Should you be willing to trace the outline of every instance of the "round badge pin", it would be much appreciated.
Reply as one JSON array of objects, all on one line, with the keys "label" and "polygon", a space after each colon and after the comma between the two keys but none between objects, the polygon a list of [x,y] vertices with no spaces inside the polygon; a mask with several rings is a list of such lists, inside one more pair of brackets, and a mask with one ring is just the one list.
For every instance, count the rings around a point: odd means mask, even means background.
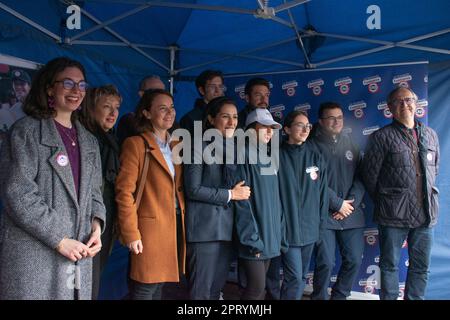
[{"label": "round badge pin", "polygon": [[427,160],[431,162],[433,159],[433,155],[431,153],[427,153]]},{"label": "round badge pin", "polygon": [[312,171],[310,174],[310,178],[313,180],[316,180],[318,177],[318,173],[317,175],[316,171]]},{"label": "round badge pin", "polygon": [[58,154],[56,158],[56,162],[57,160],[58,165],[63,167],[68,165],[69,161],[67,156],[63,154]]}]

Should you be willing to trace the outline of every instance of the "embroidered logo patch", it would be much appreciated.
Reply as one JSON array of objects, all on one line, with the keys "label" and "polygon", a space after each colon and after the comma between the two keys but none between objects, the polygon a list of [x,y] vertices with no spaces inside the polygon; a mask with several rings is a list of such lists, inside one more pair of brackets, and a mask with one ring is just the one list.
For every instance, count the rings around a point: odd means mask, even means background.
[{"label": "embroidered logo patch", "polygon": [[351,150],[347,150],[345,154],[345,156],[347,160],[352,161],[353,159],[353,154]]},{"label": "embroidered logo patch", "polygon": [[309,173],[312,180],[316,180],[318,178],[318,174],[319,168],[316,166],[313,166],[306,168],[306,173]]}]

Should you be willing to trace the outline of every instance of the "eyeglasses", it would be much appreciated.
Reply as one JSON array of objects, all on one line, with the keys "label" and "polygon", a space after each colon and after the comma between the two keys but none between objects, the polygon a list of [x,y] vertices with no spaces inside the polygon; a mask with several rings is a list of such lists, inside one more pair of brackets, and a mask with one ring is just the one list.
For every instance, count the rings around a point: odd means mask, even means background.
[{"label": "eyeglasses", "polygon": [[206,88],[206,89],[215,91],[219,90],[225,92],[227,89],[225,85],[220,85],[210,84],[205,86]]},{"label": "eyeglasses", "polygon": [[343,117],[342,115],[340,116],[330,116],[322,118],[321,119],[325,120],[329,120],[334,122],[338,122],[339,120],[339,122],[343,121]]},{"label": "eyeglasses", "polygon": [[66,79],[55,81],[55,83],[62,83],[64,88],[68,90],[71,90],[75,88],[76,86],[81,91],[86,91],[87,87],[88,89],[88,84],[86,81],[82,80],[77,83],[71,79],[66,78]]},{"label": "eyeglasses", "polygon": [[411,105],[416,102],[416,99],[413,97],[405,97],[407,98],[399,99],[393,99],[391,102],[392,105],[396,106],[403,105],[404,101],[407,105]]},{"label": "eyeglasses", "polygon": [[312,129],[313,125],[309,123],[305,125],[306,124],[300,123],[295,123],[290,126],[294,126],[304,131],[310,131]]}]

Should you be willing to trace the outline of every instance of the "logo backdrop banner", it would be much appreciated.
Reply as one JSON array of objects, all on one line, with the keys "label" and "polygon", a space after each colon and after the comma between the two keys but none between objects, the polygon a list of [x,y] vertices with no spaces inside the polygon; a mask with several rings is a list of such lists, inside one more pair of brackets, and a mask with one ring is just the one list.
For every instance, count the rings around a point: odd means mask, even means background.
[{"label": "logo backdrop banner", "polygon": [[[345,120],[344,129],[348,132],[363,152],[369,135],[373,132],[392,121],[392,115],[387,108],[386,99],[389,92],[397,86],[411,87],[418,96],[418,107],[416,111],[416,118],[421,121],[427,123],[428,105],[427,95],[428,71],[426,63],[391,66],[371,67],[348,69],[299,72],[261,76],[271,82],[270,110],[273,115],[283,119],[292,110],[299,109],[307,112],[311,123],[317,122],[317,115],[320,103],[328,101],[336,101],[343,107]],[[365,248],[363,262],[357,279],[354,284],[353,291],[371,294],[378,294],[380,281],[379,258],[379,243],[377,226],[372,222],[372,204],[367,194],[363,203],[366,216],[367,226],[364,234]],[[227,96],[234,98],[241,110],[246,104],[244,92],[245,83],[250,77],[234,77],[226,78]],[[399,297],[403,297],[403,290],[408,262],[407,243],[404,243],[402,255],[399,268],[400,272],[400,288]],[[336,279],[338,269],[340,262],[337,254],[336,264],[331,280],[331,286]],[[312,268],[306,291],[311,290],[312,278]]]}]

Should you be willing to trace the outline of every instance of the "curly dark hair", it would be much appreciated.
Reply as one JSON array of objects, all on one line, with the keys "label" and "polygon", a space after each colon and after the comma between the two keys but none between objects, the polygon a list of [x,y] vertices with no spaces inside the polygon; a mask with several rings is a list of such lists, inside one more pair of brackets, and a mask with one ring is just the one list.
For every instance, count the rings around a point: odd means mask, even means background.
[{"label": "curly dark hair", "polygon": [[[59,74],[67,68],[72,67],[78,68],[82,73],[85,79],[86,79],[85,69],[81,63],[66,57],[59,57],[50,61],[38,71],[33,80],[30,91],[24,102],[23,111],[28,115],[38,119],[46,119],[56,117],[56,110],[49,107],[47,89],[51,87]],[[72,112],[72,118],[76,117],[76,112]]]},{"label": "curly dark hair", "polygon": [[137,131],[142,134],[144,131],[149,130],[154,131],[151,121],[144,116],[143,111],[146,110],[150,110],[153,102],[157,96],[161,95],[165,95],[173,99],[173,96],[169,92],[162,89],[154,89],[145,91],[143,95],[139,101],[136,108],[135,117],[137,125]]}]

